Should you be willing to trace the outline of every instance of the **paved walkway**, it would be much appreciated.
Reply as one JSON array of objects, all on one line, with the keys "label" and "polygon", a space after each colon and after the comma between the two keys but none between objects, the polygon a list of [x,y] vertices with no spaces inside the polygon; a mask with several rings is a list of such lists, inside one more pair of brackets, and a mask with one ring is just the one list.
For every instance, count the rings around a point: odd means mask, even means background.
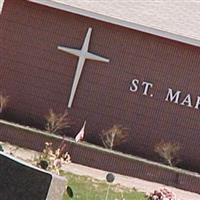
[{"label": "paved walkway", "polygon": [[[129,188],[134,188],[138,191],[144,192],[149,194],[150,193],[154,191],[155,189],[158,190],[161,188],[167,188],[171,191],[175,193],[177,197],[177,200],[200,200],[200,194],[198,194],[186,191],[172,187],[166,186],[165,185],[136,178],[124,176],[123,175],[115,174],[116,179],[115,179],[114,183],[122,185]],[[70,172],[79,175],[89,176],[100,180],[105,180],[105,179],[107,172],[100,170],[73,163],[70,164],[63,167],[63,168],[66,172]],[[4,150],[9,153],[11,152],[17,157],[24,160],[29,161],[33,160],[36,155],[37,157],[38,153],[37,152],[30,150],[20,148],[6,144],[3,144]]]}]

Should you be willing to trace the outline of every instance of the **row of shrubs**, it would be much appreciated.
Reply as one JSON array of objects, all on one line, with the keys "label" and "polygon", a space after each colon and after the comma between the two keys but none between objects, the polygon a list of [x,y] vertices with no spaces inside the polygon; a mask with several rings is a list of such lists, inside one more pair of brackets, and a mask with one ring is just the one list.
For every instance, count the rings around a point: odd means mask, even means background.
[{"label": "row of shrubs", "polygon": [[[125,127],[122,125],[115,124],[110,128],[106,130],[103,130],[100,135],[101,140],[104,147],[110,149],[114,149],[121,144],[126,142],[128,140],[129,134],[129,129]],[[46,122],[45,126],[45,130],[53,134],[61,134],[63,130],[69,128],[73,125],[73,121],[69,114],[67,110],[62,113],[55,113],[51,108],[48,113],[45,117]],[[165,163],[171,166],[175,166],[178,162],[179,161],[178,156],[178,154],[180,150],[180,145],[177,143],[172,142],[168,141],[160,141],[159,143],[154,146],[154,151],[163,159]],[[9,101],[9,97],[8,96],[0,95],[0,114],[3,112]]]}]

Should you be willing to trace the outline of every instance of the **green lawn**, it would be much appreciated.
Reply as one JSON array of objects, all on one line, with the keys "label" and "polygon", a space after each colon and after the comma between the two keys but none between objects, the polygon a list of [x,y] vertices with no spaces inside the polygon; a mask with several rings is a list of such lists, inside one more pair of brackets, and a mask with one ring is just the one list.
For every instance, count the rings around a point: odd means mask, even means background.
[{"label": "green lawn", "polygon": [[[106,192],[108,187],[107,183],[105,181],[101,181],[85,176],[80,176],[69,173],[65,173],[66,176],[68,180],[68,184],[72,189],[74,193],[74,195],[73,199],[76,200],[104,200],[106,196]],[[144,193],[138,192],[133,189],[130,189],[119,185],[113,184],[110,189],[110,194],[109,192],[108,200],[147,200]],[[64,200],[68,200],[70,199],[66,194],[63,199]]]}]

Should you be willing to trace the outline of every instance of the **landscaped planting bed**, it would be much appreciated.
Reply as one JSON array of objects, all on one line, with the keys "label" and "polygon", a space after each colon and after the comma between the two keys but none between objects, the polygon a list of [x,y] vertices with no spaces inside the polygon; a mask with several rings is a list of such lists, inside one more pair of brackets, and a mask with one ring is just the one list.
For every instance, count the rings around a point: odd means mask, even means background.
[{"label": "landscaped planting bed", "polygon": [[[65,138],[65,141],[67,145],[67,150],[71,156],[72,162],[77,163],[96,168],[108,171],[110,171],[129,176],[131,176],[147,180],[157,182],[176,187],[182,189],[194,192],[199,193],[200,177],[199,173],[194,173],[184,170],[173,167],[168,166],[143,159],[131,155],[127,155],[119,152],[113,151],[97,146],[86,143],[87,142],[76,143],[73,139]],[[9,142],[16,145],[40,151],[44,148],[45,141],[52,142],[55,147],[59,146],[60,142],[64,139],[62,137],[50,134],[49,133],[14,124],[1,120],[0,121],[0,140]]]}]

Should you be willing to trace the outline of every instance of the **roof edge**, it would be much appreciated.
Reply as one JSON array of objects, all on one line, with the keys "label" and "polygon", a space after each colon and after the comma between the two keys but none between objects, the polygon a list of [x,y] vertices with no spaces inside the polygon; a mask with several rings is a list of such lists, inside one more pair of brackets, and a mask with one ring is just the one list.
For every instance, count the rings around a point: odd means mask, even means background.
[{"label": "roof edge", "polygon": [[2,12],[5,0],[0,0],[0,15]]},{"label": "roof edge", "polygon": [[128,28],[146,33],[147,33],[161,37],[176,41],[195,46],[200,47],[200,40],[172,33],[165,31],[138,24],[119,19],[96,13],[86,10],[78,8],[68,5],[64,4],[60,2],[56,2],[51,0],[28,0],[28,1],[46,6],[64,11],[70,12],[76,14],[88,17],[113,24]]}]

